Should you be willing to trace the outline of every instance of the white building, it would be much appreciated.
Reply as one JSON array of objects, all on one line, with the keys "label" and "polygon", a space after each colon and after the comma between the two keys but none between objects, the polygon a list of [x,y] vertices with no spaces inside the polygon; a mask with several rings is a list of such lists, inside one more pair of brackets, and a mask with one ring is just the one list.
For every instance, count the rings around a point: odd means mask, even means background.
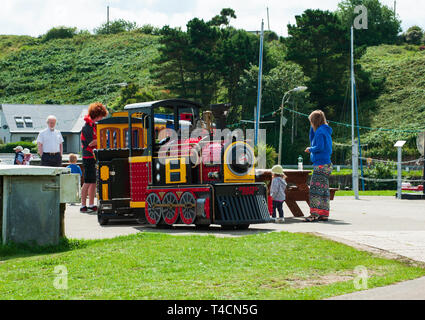
[{"label": "white building", "polygon": [[0,104],[0,138],[4,144],[14,142],[27,141],[32,142],[36,140],[39,132],[46,128],[46,120],[49,115],[55,115],[58,120],[56,128],[61,131],[64,139],[64,153],[78,153],[81,151],[80,140],[80,134],[81,130],[84,125],[84,117],[88,111],[88,106],[76,105],[28,105]]}]

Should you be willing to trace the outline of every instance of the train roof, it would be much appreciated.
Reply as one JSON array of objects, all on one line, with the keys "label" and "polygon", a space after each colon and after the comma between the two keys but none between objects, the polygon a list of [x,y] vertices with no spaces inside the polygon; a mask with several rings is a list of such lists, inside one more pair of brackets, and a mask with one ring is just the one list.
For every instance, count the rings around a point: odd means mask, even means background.
[{"label": "train roof", "polygon": [[126,106],[124,109],[130,111],[140,109],[147,109],[145,108],[152,109],[162,107],[166,107],[164,108],[170,107],[174,108],[175,107],[184,109],[185,108],[195,108],[199,109],[202,108],[202,105],[196,102],[188,100],[182,99],[170,99],[166,100],[163,100],[147,102],[131,104]]},{"label": "train roof", "polygon": [[[128,122],[128,117],[109,117],[111,118],[106,118],[97,122],[99,124],[127,124]],[[143,123],[142,119],[137,118],[132,119],[133,123]]]}]

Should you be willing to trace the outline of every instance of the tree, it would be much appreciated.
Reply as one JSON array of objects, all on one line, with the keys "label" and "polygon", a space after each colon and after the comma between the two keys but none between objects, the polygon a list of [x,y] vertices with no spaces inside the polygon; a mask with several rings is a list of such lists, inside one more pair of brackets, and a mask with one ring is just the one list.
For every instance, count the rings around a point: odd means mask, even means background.
[{"label": "tree", "polygon": [[168,26],[164,26],[160,32],[161,36],[160,40],[161,46],[159,49],[159,56],[155,63],[152,71],[157,83],[176,94],[179,97],[190,98],[189,89],[187,84],[188,76],[188,62],[189,40],[187,33],[178,28],[171,28]]},{"label": "tree", "polygon": [[99,28],[94,29],[95,34],[101,35],[108,34],[116,34],[129,31],[133,31],[133,30],[137,29],[137,23],[135,22],[128,21],[123,19],[119,19],[111,22],[109,24],[107,23],[102,24]]},{"label": "tree", "polygon": [[61,27],[55,27],[49,30],[43,37],[43,41],[48,41],[56,39],[62,39],[73,38],[76,34],[77,28],[72,28],[60,26]]},{"label": "tree", "polygon": [[234,10],[230,8],[225,8],[221,10],[220,15],[218,15],[212,18],[208,23],[210,25],[219,27],[223,25],[225,26],[229,26],[231,18],[236,19],[237,17]]},{"label": "tree", "polygon": [[265,31],[264,34],[264,40],[267,42],[275,41],[279,40],[279,36],[273,31]]},{"label": "tree", "polygon": [[160,35],[161,31],[161,30],[149,24],[146,24],[139,28],[137,28],[137,32],[138,31],[144,34],[153,35]]},{"label": "tree", "polygon": [[244,71],[257,61],[258,61],[258,55],[259,39],[257,36],[250,34],[243,30],[236,30],[232,28],[222,29],[220,39],[217,48],[217,54],[219,62],[218,66],[218,70],[223,80],[223,84],[227,91],[227,99],[232,105],[236,105],[236,92],[239,80]]},{"label": "tree", "polygon": [[415,44],[417,45],[421,44],[422,39],[424,35],[424,33],[422,29],[418,26],[411,26],[407,31],[405,35],[405,39],[407,43],[411,44]]},{"label": "tree", "polygon": [[[176,28],[164,27],[161,31],[161,44],[159,57],[156,61],[154,69],[154,77],[158,84],[170,90],[178,96],[198,100],[205,105],[218,101],[236,103],[236,90],[241,75],[250,65],[258,61],[259,37],[242,30],[237,30],[231,27],[220,28],[219,25],[196,18],[188,22],[186,32]],[[267,72],[276,65],[268,57],[267,44],[264,49],[264,71]],[[232,9],[223,9],[220,14],[225,17],[236,17]]]},{"label": "tree", "polygon": [[187,61],[190,78],[187,82],[189,88],[193,93],[194,98],[201,101],[205,106],[212,102],[217,90],[218,75],[217,71],[218,63],[216,52],[217,46],[217,42],[219,38],[219,32],[216,27],[212,27],[202,19],[195,18],[187,23],[187,32],[189,43]]},{"label": "tree", "polygon": [[382,44],[395,44],[397,40],[397,36],[401,31],[401,21],[395,16],[394,11],[387,6],[381,4],[379,0],[344,0],[339,3],[337,13],[341,20],[345,30],[349,33],[357,14],[354,12],[356,7],[362,5],[367,8],[368,26],[368,30],[360,30],[356,31],[355,42],[357,46],[367,45],[368,46],[374,46]]},{"label": "tree", "polygon": [[346,31],[337,15],[328,11],[314,10],[307,10],[300,16],[296,16],[296,25],[288,25],[288,32],[289,36],[286,40],[287,50],[287,60],[293,61],[301,66],[306,76],[310,78],[308,85],[312,101],[316,103],[319,108],[324,109],[331,117],[335,111],[335,107],[343,101],[345,90],[344,80],[343,82],[344,72],[349,68],[349,42]]},{"label": "tree", "polygon": [[[279,135],[280,117],[272,114],[279,109],[283,96],[286,92],[296,87],[301,86],[306,84],[306,79],[300,66],[292,62],[285,61],[280,63],[274,68],[264,74],[263,81],[262,116],[267,115],[269,116],[262,120],[274,120],[277,122],[273,124],[262,125],[262,128],[267,130],[267,143],[278,149]],[[232,118],[233,121],[238,120],[254,120],[254,109],[256,105],[257,97],[258,66],[252,64],[249,69],[245,70],[239,81],[237,91],[237,102],[243,106],[239,119]],[[290,139],[290,134],[284,134],[284,146],[285,144],[284,154],[288,155],[292,152],[297,154],[300,147],[301,149],[307,141],[300,138],[296,144],[292,145]],[[298,94],[292,96],[291,101],[296,103],[302,107],[302,111],[307,112],[311,110],[306,94]]]}]

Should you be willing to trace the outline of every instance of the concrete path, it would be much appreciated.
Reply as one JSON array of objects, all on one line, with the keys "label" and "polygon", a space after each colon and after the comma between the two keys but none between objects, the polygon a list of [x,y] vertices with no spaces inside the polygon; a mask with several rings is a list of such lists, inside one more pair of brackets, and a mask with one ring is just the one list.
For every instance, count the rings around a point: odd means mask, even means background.
[{"label": "concrete path", "polygon": [[349,294],[328,299],[326,300],[425,300],[425,278],[421,278],[385,287],[382,287],[364,291],[357,292]]},{"label": "concrete path", "polygon": [[[162,232],[177,235],[214,235],[220,237],[236,237],[258,233],[283,231],[294,232],[312,233],[357,247],[374,252],[380,251],[396,257],[406,257],[413,260],[425,263],[425,201],[419,200],[397,200],[392,197],[364,197],[359,202],[350,197],[338,197],[332,203],[331,220],[327,223],[305,223],[299,218],[287,218],[285,224],[275,224],[253,225],[248,231],[226,231],[217,226],[213,226],[207,230],[198,230],[190,226],[177,226],[171,229],[161,229],[120,222],[104,227],[99,226],[96,215],[80,214],[77,206],[69,206],[66,213],[66,233],[69,238],[86,239],[93,239],[112,238],[117,236],[133,234],[140,232]],[[380,288],[350,295],[340,298],[367,299],[404,299],[425,299],[425,278],[385,288]],[[308,210],[307,204],[300,204],[301,209],[307,214]],[[289,209],[285,208],[285,214],[289,216]],[[392,287],[401,293],[396,294]],[[417,290],[415,286],[422,288]]]}]

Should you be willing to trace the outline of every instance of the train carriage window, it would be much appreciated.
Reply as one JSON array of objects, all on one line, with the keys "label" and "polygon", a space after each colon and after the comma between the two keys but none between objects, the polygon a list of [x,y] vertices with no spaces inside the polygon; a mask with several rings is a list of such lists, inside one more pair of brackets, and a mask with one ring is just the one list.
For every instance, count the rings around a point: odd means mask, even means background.
[{"label": "train carriage window", "polygon": [[[142,128],[133,128],[133,133],[132,140],[133,148],[143,148],[144,146],[143,139],[144,137]],[[124,136],[125,136],[125,140],[124,142],[125,148],[128,148],[128,129],[123,130],[125,131]]]},{"label": "train carriage window", "polygon": [[116,128],[106,128],[101,130],[100,131],[100,148],[103,149],[120,149],[121,147],[120,134],[120,129]]}]

